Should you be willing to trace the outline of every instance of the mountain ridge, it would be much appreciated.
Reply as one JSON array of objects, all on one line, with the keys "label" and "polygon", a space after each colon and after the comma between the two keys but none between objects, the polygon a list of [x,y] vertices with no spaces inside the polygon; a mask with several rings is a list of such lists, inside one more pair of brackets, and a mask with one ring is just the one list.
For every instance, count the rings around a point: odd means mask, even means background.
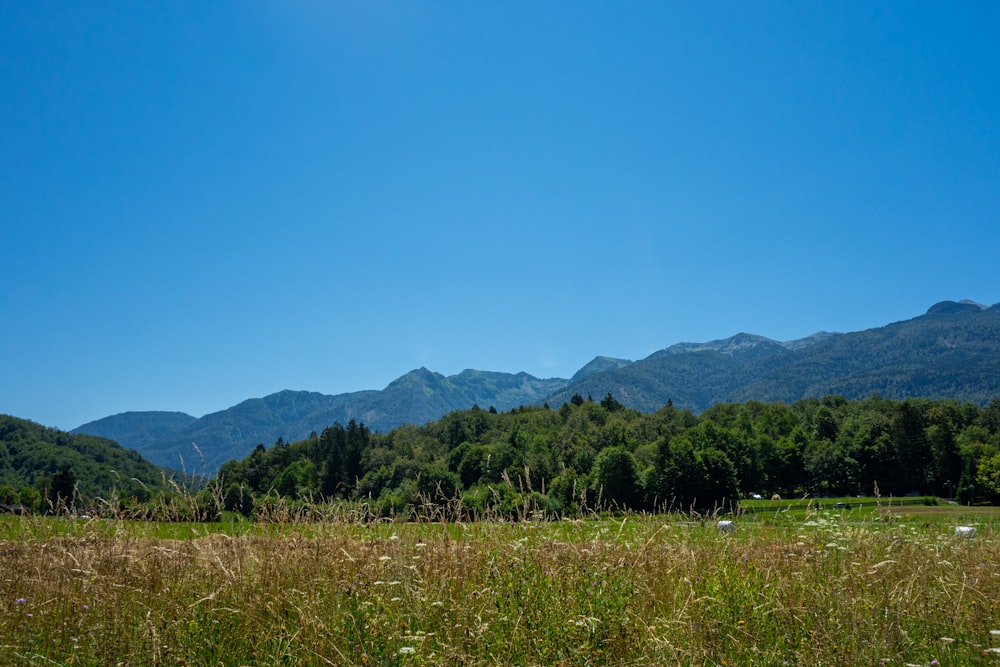
[{"label": "mountain ridge", "polygon": [[[889,399],[923,394],[982,403],[1000,394],[1000,303],[989,307],[970,301],[942,301],[915,318],[857,332],[843,333],[818,332],[805,338],[783,342],[746,332],[704,343],[677,343],[637,361],[598,356],[568,379],[467,369],[449,377],[422,367],[398,377],[381,390],[366,390],[330,396],[314,392],[286,390],[252,399],[185,424],[182,417],[171,421],[159,413],[125,413],[82,425],[71,432],[105,436],[112,429],[126,440],[121,443],[161,465],[185,469],[184,458],[205,468],[191,471],[210,474],[228,459],[244,457],[256,444],[301,439],[334,423],[363,422],[373,430],[388,430],[404,423],[424,424],[455,410],[479,405],[504,411],[523,405],[547,403],[557,407],[577,394],[599,398],[611,392],[624,406],[652,412],[669,400],[676,406],[701,411],[715,403],[753,400],[790,402],[808,396],[837,393],[853,398],[879,393]],[[143,425],[144,414],[179,428],[155,435],[153,425]]]}]

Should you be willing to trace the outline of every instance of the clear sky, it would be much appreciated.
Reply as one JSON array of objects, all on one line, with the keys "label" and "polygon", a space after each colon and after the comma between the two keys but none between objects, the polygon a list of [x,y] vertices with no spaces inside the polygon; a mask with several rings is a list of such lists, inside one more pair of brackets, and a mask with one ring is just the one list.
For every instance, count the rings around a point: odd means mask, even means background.
[{"label": "clear sky", "polygon": [[598,354],[637,359],[677,342],[722,338],[743,331],[788,341],[818,331],[854,331],[915,317],[941,299],[1000,300],[1000,2],[461,2],[293,0],[289,2],[0,1],[0,411],[68,430],[93,419],[129,410],[178,410],[199,416],[287,388],[334,394],[376,388],[421,365],[447,375],[469,368],[567,378]]}]

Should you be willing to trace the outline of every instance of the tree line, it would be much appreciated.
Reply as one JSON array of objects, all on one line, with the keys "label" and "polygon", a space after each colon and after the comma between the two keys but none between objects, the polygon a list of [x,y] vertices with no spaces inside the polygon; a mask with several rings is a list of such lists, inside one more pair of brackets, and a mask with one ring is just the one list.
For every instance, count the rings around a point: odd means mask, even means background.
[{"label": "tree line", "polygon": [[248,457],[223,464],[213,486],[226,509],[252,514],[262,499],[279,497],[299,501],[365,500],[379,514],[403,513],[423,506],[456,502],[472,514],[488,511],[512,512],[526,503],[552,514],[571,514],[586,508],[613,508],[650,511],[704,509],[733,505],[750,494],[791,496],[898,495],[916,493],[957,498],[962,503],[1000,501],[1000,398],[983,407],[951,400],[869,398],[853,401],[834,395],[785,403],[744,402],[716,405],[699,414],[667,404],[651,414],[626,408],[610,393],[599,401],[577,395],[559,407],[521,407],[504,413],[473,406],[424,425],[406,425],[384,433],[372,432],[362,423],[334,424],[300,442],[259,445]]}]

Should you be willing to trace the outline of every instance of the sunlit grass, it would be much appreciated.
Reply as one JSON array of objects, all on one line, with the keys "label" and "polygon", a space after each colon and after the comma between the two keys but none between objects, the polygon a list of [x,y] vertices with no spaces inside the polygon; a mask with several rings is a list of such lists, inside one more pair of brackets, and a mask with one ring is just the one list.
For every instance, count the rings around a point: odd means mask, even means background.
[{"label": "sunlit grass", "polygon": [[[661,664],[725,665],[993,664],[1000,626],[1000,544],[993,529],[998,516],[962,508],[927,508],[939,511],[933,520],[905,513],[817,510],[792,514],[735,516],[736,532],[719,533],[713,521],[687,517],[637,517],[567,521],[389,523],[340,520],[280,523],[158,524],[60,518],[7,518],[0,522],[0,663],[76,665],[638,665]],[[981,528],[974,539],[955,537],[953,518]]]}]

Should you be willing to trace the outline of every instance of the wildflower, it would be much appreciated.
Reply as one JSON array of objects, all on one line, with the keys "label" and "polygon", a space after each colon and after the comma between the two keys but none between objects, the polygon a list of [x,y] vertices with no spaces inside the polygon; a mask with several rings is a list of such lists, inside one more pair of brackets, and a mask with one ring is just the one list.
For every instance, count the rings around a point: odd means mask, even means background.
[{"label": "wildflower", "polygon": [[83,611],[87,611],[89,610],[89,606],[86,604],[82,604],[81,606],[81,610]]},{"label": "wildflower", "polygon": [[414,654],[416,651],[415,647],[409,646],[404,646],[399,649],[399,654],[402,655]]},{"label": "wildflower", "polygon": [[27,602],[26,598],[22,597],[16,600],[16,604],[23,604]]}]

